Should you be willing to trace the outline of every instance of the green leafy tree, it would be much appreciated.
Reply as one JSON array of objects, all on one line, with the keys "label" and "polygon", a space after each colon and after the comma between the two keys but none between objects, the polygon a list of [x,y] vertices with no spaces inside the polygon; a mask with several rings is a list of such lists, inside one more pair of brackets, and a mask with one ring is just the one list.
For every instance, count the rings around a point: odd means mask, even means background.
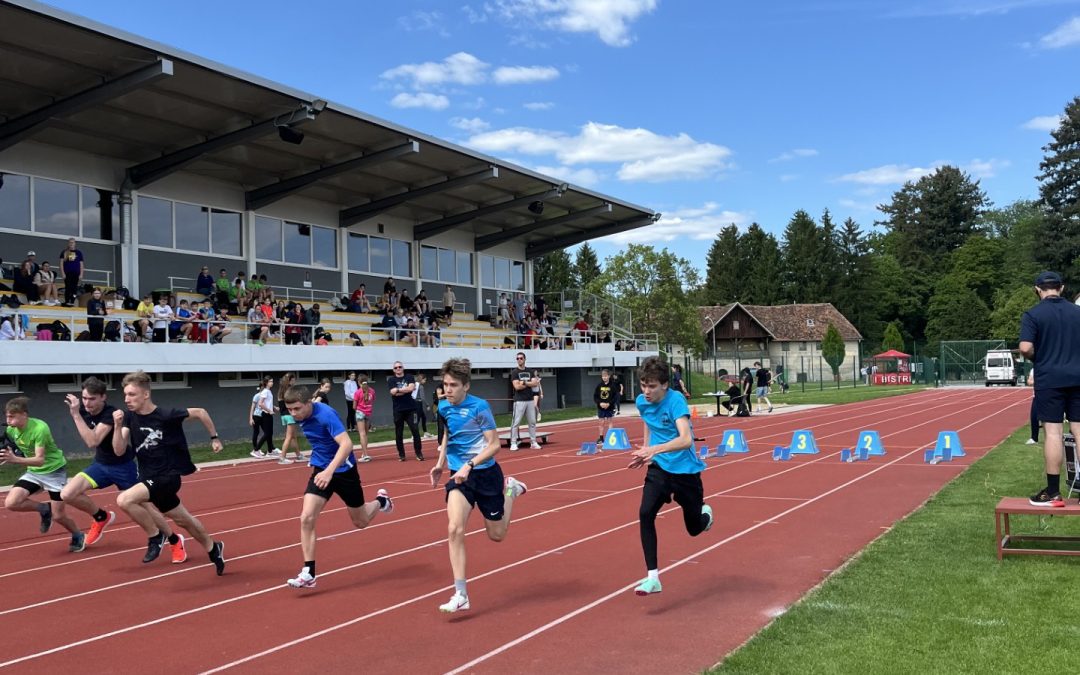
[{"label": "green leafy tree", "polygon": [[840,367],[845,359],[846,353],[844,342],[838,330],[833,323],[829,323],[822,341],[820,345],[821,354],[832,370],[834,379],[839,379],[840,373]]},{"label": "green leafy tree", "polygon": [[817,262],[819,266],[819,281],[821,293],[817,302],[833,302],[837,286],[841,278],[839,266],[840,262],[840,256],[838,238],[838,232],[828,209],[824,209],[821,219],[821,224],[818,230],[818,241]]},{"label": "green leafy tree", "polygon": [[990,310],[974,290],[965,284],[962,279],[950,274],[943,277],[936,287],[927,311],[926,337],[931,351],[936,350],[941,341],[950,340],[979,340],[988,338],[991,324]]},{"label": "green leafy tree", "polygon": [[881,348],[882,352],[893,350],[903,352],[905,345],[904,339],[901,333],[898,323],[894,321],[887,324],[885,328]]},{"label": "green leafy tree", "polygon": [[594,293],[611,299],[632,312],[635,333],[657,333],[662,345],[673,344],[680,345],[698,356],[704,352],[704,340],[696,307],[691,302],[687,290],[696,287],[700,282],[697,270],[686,260],[665,249],[659,251],[648,245],[630,244],[626,249],[606,259],[603,271],[587,288]]},{"label": "green leafy tree", "polygon": [[1014,272],[1003,264],[1009,243],[1001,237],[989,237],[980,232],[971,235],[964,244],[952,254],[949,264],[949,274],[976,292],[986,305],[992,304],[995,292],[1005,284]]},{"label": "green leafy tree", "polygon": [[1046,214],[1045,225],[1038,231],[1035,244],[1036,259],[1044,267],[1061,273],[1067,286],[1080,286],[1080,97],[1076,97],[1066,106],[1061,124],[1051,134],[1053,140],[1043,148],[1044,158],[1040,165],[1040,198]]},{"label": "green leafy tree", "polygon": [[832,302],[843,315],[865,336],[881,331],[871,331],[871,324],[878,320],[873,302],[868,300],[870,273],[869,246],[858,224],[853,219],[848,218],[836,236],[837,266],[838,278],[832,294]]},{"label": "green leafy tree", "polygon": [[998,292],[994,308],[991,314],[991,328],[990,337],[996,339],[1003,339],[1011,342],[1018,339],[1022,314],[1036,304],[1038,300],[1030,285],[1025,284],[1003,289]]},{"label": "green leafy tree", "polygon": [[576,253],[574,264],[574,276],[577,287],[584,288],[593,280],[599,277],[601,273],[601,269],[599,261],[595,251],[587,241],[579,247]]},{"label": "green leafy tree", "polygon": [[559,249],[539,257],[533,260],[535,282],[534,286],[537,293],[546,294],[556,294],[574,288],[574,277],[573,264],[568,253],[565,249]]},{"label": "green leafy tree", "polygon": [[1046,226],[1045,222],[1046,216],[1038,202],[1027,200],[1019,200],[1002,208],[990,210],[983,214],[981,226],[988,236],[1004,240],[1006,244],[1000,265],[1008,280],[1022,280],[1027,285],[1040,269],[1040,264],[1036,261],[1035,250],[1036,234]]},{"label": "green leafy tree", "polygon": [[767,232],[756,223],[752,223],[748,229],[738,239],[738,256],[741,262],[738,270],[736,282],[741,289],[738,295],[740,301],[746,304],[771,305],[778,303],[781,299],[781,292],[778,276],[781,265],[781,256],[778,242],[774,236]]},{"label": "green leafy tree", "polygon": [[821,234],[817,225],[805,210],[798,210],[792,217],[785,229],[782,247],[782,272],[783,296],[785,300],[797,303],[811,303],[822,302],[826,291],[821,268],[822,243]]},{"label": "green leafy tree", "polygon": [[706,282],[704,286],[704,305],[722,305],[740,300],[739,289],[740,262],[738,249],[740,237],[737,226],[733,224],[723,228],[714,240],[708,252],[706,260]]}]

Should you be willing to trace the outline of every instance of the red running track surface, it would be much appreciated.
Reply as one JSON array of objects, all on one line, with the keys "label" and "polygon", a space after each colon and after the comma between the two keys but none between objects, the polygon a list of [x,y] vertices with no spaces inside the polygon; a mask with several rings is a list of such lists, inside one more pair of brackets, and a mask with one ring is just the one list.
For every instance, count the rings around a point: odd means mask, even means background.
[{"label": "red running track surface", "polygon": [[[472,610],[447,616],[436,611],[452,592],[442,491],[430,488],[426,473],[432,463],[399,463],[392,448],[383,449],[360,470],[368,492],[386,486],[397,509],[362,531],[353,529],[336,499],[319,520],[318,588],[298,591],[283,584],[301,567],[297,519],[308,468],[260,462],[204,469],[184,482],[183,501],[226,546],[227,574],[217,578],[198,543],[188,541],[189,561],[171,566],[165,553],[153,564],[140,563],[146,536],[121,514],[100,543],[81,554],[67,554],[67,533],[36,536],[37,517],[0,511],[0,621],[13,629],[0,644],[0,667],[15,672],[130,672],[133,666],[162,672],[455,672],[697,672],[718,662],[898,520],[918,506],[1027,419],[1030,390],[948,389],[782,415],[695,420],[695,432],[715,446],[725,428],[742,428],[752,451],[710,460],[702,482],[717,519],[710,533],[687,537],[679,511],[667,508],[658,520],[663,593],[639,598],[631,590],[645,574],[636,518],[643,470],[626,470],[626,453],[574,456],[581,442],[595,438],[595,420],[551,426],[553,442],[540,451],[500,452],[504,472],[529,483],[529,493],[516,502],[509,537],[499,545],[486,539],[478,513],[469,522],[469,588]],[[850,464],[837,458],[865,428],[879,431],[888,455]],[[933,466],[921,461],[941,430],[958,430],[968,456]],[[822,453],[773,463],[772,448],[789,443],[793,429],[812,429]],[[634,443],[642,438],[638,418],[618,418]],[[92,492],[100,505],[113,504],[116,492]]]}]

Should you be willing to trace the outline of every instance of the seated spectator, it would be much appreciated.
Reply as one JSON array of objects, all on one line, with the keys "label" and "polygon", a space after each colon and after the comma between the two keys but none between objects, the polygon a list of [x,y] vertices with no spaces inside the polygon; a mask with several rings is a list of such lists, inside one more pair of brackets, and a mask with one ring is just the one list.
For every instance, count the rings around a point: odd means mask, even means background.
[{"label": "seated spectator", "polygon": [[247,282],[246,281],[245,287],[249,300],[249,304],[255,305],[261,302],[263,286],[258,276],[258,275],[253,274]]},{"label": "seated spectator", "polygon": [[401,333],[401,341],[411,346],[418,346],[419,342],[419,329],[414,319],[407,319],[405,324]]},{"label": "seated spectator", "polygon": [[168,304],[168,295],[163,293],[159,297],[158,303],[152,308],[153,334],[152,341],[158,343],[162,343],[167,342],[169,325],[175,318],[174,312]]},{"label": "seated spectator", "polygon": [[169,329],[169,337],[171,341],[181,342],[190,335],[194,322],[195,318],[186,299],[182,299],[174,313],[174,320],[170,322]]},{"label": "seated spectator", "polygon": [[260,310],[258,306],[254,306],[247,312],[247,333],[249,338],[260,345],[265,345],[269,332],[269,328],[268,321],[264,313]]},{"label": "seated spectator", "polygon": [[358,313],[366,312],[370,313],[372,310],[370,302],[366,294],[366,285],[361,283],[359,287],[350,295],[347,311]]},{"label": "seated spectator", "polygon": [[376,325],[377,328],[385,329],[389,340],[396,340],[397,329],[398,325],[393,314],[388,312],[383,314],[381,319]]},{"label": "seated spectator", "polygon": [[195,291],[207,297],[213,296],[215,289],[215,279],[210,275],[208,266],[203,266],[200,271],[196,279],[195,286]]},{"label": "seated spectator", "polygon": [[262,294],[264,298],[273,303],[276,297],[272,288],[268,282],[266,274],[259,274],[259,280],[262,290]]},{"label": "seated spectator", "polygon": [[584,341],[588,341],[590,325],[584,317],[579,316],[574,324],[572,329],[574,332],[576,338]]},{"label": "seated spectator", "polygon": [[410,298],[409,294],[406,290],[402,290],[399,295],[398,302],[398,306],[406,313],[413,311],[415,302]]},{"label": "seated spectator", "polygon": [[214,284],[216,293],[216,303],[218,308],[222,308],[228,306],[230,302],[232,284],[228,278],[226,269],[222,267],[219,271],[219,275]]},{"label": "seated spectator", "polygon": [[428,347],[436,348],[441,346],[441,330],[438,319],[433,319],[427,332],[426,339],[426,343]]},{"label": "seated spectator", "polygon": [[46,260],[41,266],[36,273],[33,281],[38,290],[40,299],[48,306],[55,306],[60,304],[56,284],[56,275],[55,271],[51,269],[50,263]]},{"label": "seated spectator", "polygon": [[38,287],[34,283],[34,278],[37,272],[38,267],[33,261],[28,258],[15,271],[13,281],[13,290],[17,293],[21,293],[25,295],[28,303],[33,305],[40,304],[40,295]]},{"label": "seated spectator", "polygon": [[430,314],[431,306],[424,290],[421,290],[413,300],[415,310],[421,318],[425,318]]},{"label": "seated spectator", "polygon": [[231,312],[239,314],[245,312],[247,307],[247,296],[243,280],[238,278],[234,282],[230,289],[228,306]]},{"label": "seated spectator", "polygon": [[5,314],[0,319],[0,341],[25,340],[25,334],[17,317],[12,314]]},{"label": "seated spectator", "polygon": [[591,309],[587,309],[583,317],[584,321],[591,326],[595,323],[592,313]]},{"label": "seated spectator", "polygon": [[314,303],[304,314],[304,323],[307,325],[304,330],[304,343],[310,345],[313,341],[312,331],[314,327],[318,327],[321,322],[321,313],[319,303]]},{"label": "seated spectator", "polygon": [[108,311],[105,303],[102,299],[102,293],[100,289],[96,288],[92,292],[91,297],[86,306],[87,320],[87,327],[90,334],[90,341],[99,342],[103,340],[104,334],[104,317],[108,315]]},{"label": "seated spectator", "polygon": [[383,292],[384,299],[386,299],[390,303],[389,296],[396,296],[397,292],[395,280],[391,277],[388,277],[384,283]]},{"label": "seated spectator", "polygon": [[284,329],[285,337],[285,344],[290,345],[302,344],[304,331],[303,327],[305,311],[301,303],[295,303],[287,312],[287,321]]}]

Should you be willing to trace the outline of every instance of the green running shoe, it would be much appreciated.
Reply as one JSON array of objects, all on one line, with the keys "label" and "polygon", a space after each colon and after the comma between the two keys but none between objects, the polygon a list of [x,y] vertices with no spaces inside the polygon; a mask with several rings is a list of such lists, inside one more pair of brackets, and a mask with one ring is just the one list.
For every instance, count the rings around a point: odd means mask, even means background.
[{"label": "green running shoe", "polygon": [[658,579],[645,578],[634,590],[635,594],[639,596],[644,596],[650,594],[662,592],[662,586]]}]

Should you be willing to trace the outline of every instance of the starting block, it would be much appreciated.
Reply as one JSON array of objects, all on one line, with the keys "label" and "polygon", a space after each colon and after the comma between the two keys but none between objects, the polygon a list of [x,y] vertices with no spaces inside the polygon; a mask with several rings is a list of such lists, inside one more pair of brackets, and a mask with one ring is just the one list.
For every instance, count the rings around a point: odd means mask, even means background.
[{"label": "starting block", "polygon": [[792,451],[790,446],[775,446],[772,455],[772,459],[775,461],[787,461],[791,459]]},{"label": "starting block", "polygon": [[870,453],[868,449],[864,447],[860,447],[855,449],[849,448],[845,448],[841,450],[840,458],[841,462],[851,463],[857,461],[865,461],[869,459]]},{"label": "starting block", "polygon": [[[936,445],[934,451],[934,455],[940,457],[945,461],[949,461],[953,457],[961,457],[966,456],[957,432],[953,431],[943,431],[939,433]],[[948,459],[944,455],[949,455]]]},{"label": "starting block", "polygon": [[812,431],[810,430],[795,430],[793,434],[790,448],[791,454],[818,454],[819,450]]},{"label": "starting block", "polygon": [[623,428],[611,428],[605,436],[601,449],[607,451],[627,451],[631,449],[627,433]]},{"label": "starting block", "polygon": [[598,454],[599,450],[596,442],[585,442],[581,444],[581,448],[576,454],[580,456]]},{"label": "starting block", "polygon": [[952,455],[951,450],[946,449],[940,454],[937,453],[936,449],[929,449],[924,452],[924,463],[937,464],[940,462],[947,462],[952,460]]},{"label": "starting block", "polygon": [[710,453],[709,448],[707,444],[700,445],[699,456],[702,459],[706,459],[710,457]]},{"label": "starting block", "polygon": [[883,456],[886,454],[878,432],[871,430],[864,430],[859,433],[859,439],[857,442],[857,449],[859,453],[865,450],[868,456]]},{"label": "starting block", "polygon": [[722,437],[721,446],[725,453],[749,453],[749,448],[742,429],[735,429],[733,430],[725,430]]}]

